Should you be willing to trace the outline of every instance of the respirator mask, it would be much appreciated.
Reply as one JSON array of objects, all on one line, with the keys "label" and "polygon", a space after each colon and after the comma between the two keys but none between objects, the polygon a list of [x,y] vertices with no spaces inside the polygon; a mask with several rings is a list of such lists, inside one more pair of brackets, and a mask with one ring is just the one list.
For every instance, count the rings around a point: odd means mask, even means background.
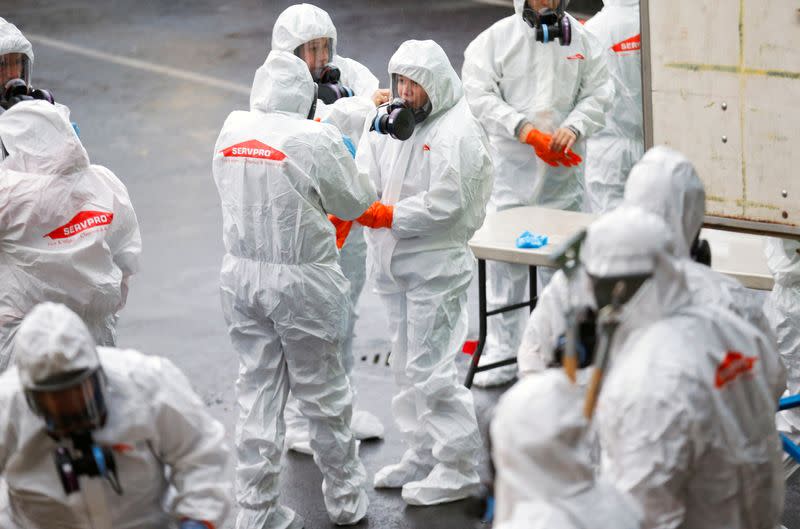
[{"label": "respirator mask", "polygon": [[568,0],[558,0],[556,8],[546,8],[539,11],[532,8],[526,0],[522,15],[523,20],[536,32],[536,41],[544,43],[548,43],[558,39],[562,46],[567,46],[571,44],[572,31],[570,19],[566,15],[565,11]]},{"label": "respirator mask", "polygon": [[340,81],[341,73],[337,66],[328,63],[321,71],[319,77],[316,81],[318,88],[318,98],[322,100],[325,104],[331,104],[341,98],[351,97],[355,94],[352,89],[343,85]]},{"label": "respirator mask", "polygon": [[404,100],[400,98],[396,98],[378,107],[376,114],[369,130],[389,135],[393,138],[403,141],[411,137],[414,131],[416,123],[416,118],[413,110],[409,108]]},{"label": "respirator mask", "polygon": [[426,120],[432,110],[430,99],[419,108],[412,108],[410,103],[398,95],[398,82],[399,74],[392,74],[391,87],[391,92],[394,96],[394,100],[378,107],[376,115],[369,130],[389,135],[396,139],[405,140],[412,135],[416,126]]},{"label": "respirator mask", "polygon": [[34,88],[26,83],[22,78],[12,79],[5,83],[2,94],[0,94],[0,112],[10,109],[14,105],[23,101],[40,100],[44,100],[54,104],[55,100],[49,91],[42,89]]},{"label": "respirator mask", "polygon": [[47,434],[58,443],[53,455],[57,473],[60,479],[64,492],[68,495],[80,490],[80,476],[99,477],[108,481],[112,489],[118,494],[122,494],[122,489],[117,475],[113,449],[96,444],[92,437],[92,431],[104,427],[107,417],[106,376],[100,367],[69,372],[51,377],[24,390],[27,402],[31,410],[44,420]]}]

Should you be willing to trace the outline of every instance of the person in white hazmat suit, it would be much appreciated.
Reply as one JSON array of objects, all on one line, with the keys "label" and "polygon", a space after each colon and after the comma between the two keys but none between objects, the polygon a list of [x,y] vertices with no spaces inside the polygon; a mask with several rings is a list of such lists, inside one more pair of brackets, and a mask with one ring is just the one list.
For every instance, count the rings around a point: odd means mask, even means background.
[{"label": "person in white hazmat suit", "polygon": [[0,115],[0,149],[5,157],[0,165],[0,259],[0,371],[7,367],[12,357],[14,336],[24,316],[39,302],[51,301],[65,304],[85,321],[97,344],[111,346],[115,344],[116,313],[126,304],[129,277],[138,271],[141,240],[138,223],[126,188],[114,174],[104,167],[92,164],[70,122],[68,107],[43,101],[25,101],[15,105]]},{"label": "person in white hazmat suit", "polygon": [[[765,244],[765,250],[768,266],[774,278],[774,285],[764,304],[764,311],[771,328],[775,332],[779,351],[782,360],[787,369],[787,387],[789,395],[797,395],[800,391],[800,241],[790,239],[768,238]],[[794,409],[782,412],[779,416],[780,429],[785,431],[796,443],[800,438],[800,411]]]},{"label": "person in white hazmat suit", "polygon": [[133,529],[154,528],[207,529],[221,526],[230,506],[230,487],[225,473],[229,454],[223,426],[213,419],[183,373],[165,358],[144,355],[136,351],[97,346],[81,319],[64,305],[47,302],[36,306],[26,317],[17,333],[15,365],[0,375],[0,473],[6,481],[10,512],[4,512],[3,527],[42,529]]},{"label": "person in white hazmat suit", "polygon": [[588,139],[586,145],[585,190],[584,210],[593,213],[603,213],[617,207],[623,198],[625,182],[632,168],[644,153],[642,85],[641,72],[641,48],[639,0],[603,0],[604,8],[585,23],[585,28],[595,36],[605,52],[609,73],[614,81],[615,95],[611,108],[607,112],[605,126]]},{"label": "person in white hazmat suit", "polygon": [[[328,13],[316,6],[304,3],[291,6],[280,14],[274,25],[272,33],[272,49],[294,53],[306,62],[313,77],[318,80],[319,71],[332,64],[341,72],[340,84],[353,90],[353,96],[340,98],[329,105],[317,99],[316,117],[324,122],[333,124],[353,142],[353,146],[358,145],[366,119],[374,114],[376,106],[388,101],[388,90],[379,90],[379,80],[364,66],[356,61],[337,54],[337,31]],[[344,274],[350,282],[350,293],[351,309],[342,358],[346,371],[349,377],[354,366],[353,347],[353,333],[357,317],[356,307],[366,280],[366,245],[361,226],[354,222],[340,253],[340,263]],[[286,442],[289,448],[305,453],[310,453],[308,421],[300,414],[297,401],[290,396],[285,412],[286,428]],[[351,427],[357,439],[381,438],[385,428],[376,416],[366,411],[354,409],[352,418]]]},{"label": "person in white hazmat suit", "polygon": [[349,380],[342,364],[341,351],[350,306],[347,281],[339,266],[333,226],[325,214],[351,220],[364,212],[377,196],[366,174],[360,173],[335,126],[312,121],[315,86],[304,62],[292,54],[273,50],[255,74],[249,111],[235,111],[228,116],[216,143],[212,169],[222,203],[225,253],[221,273],[221,297],[229,334],[241,364],[236,386],[240,413],[237,425],[237,498],[240,508],[236,529],[301,528],[304,521],[291,510],[278,504],[280,464],[284,441],[283,411],[290,392],[298,399],[301,413],[309,420],[314,458],[323,475],[322,491],[328,513],[334,524],[354,524],[364,517],[369,502],[364,489],[366,471],[358,458],[356,441],[350,430],[352,395]]},{"label": "person in white hazmat suit", "polygon": [[682,527],[771,529],[779,525],[783,504],[784,481],[780,445],[774,418],[778,400],[785,383],[784,371],[773,346],[756,327],[723,307],[693,304],[680,263],[672,256],[673,241],[663,220],[642,209],[625,205],[605,215],[590,226],[579,257],[591,280],[598,308],[609,305],[616,291],[622,304],[609,352],[610,358],[595,417],[602,452],[601,475],[634,497],[645,512],[645,528],[675,528]]},{"label": "person in white hazmat suit", "polygon": [[[581,210],[583,195],[583,163],[577,160],[584,156],[585,140],[603,127],[614,93],[614,84],[608,73],[604,51],[593,36],[568,14],[563,15],[570,22],[572,33],[571,44],[565,47],[555,42],[544,43],[536,40],[537,31],[522,18],[555,7],[562,12],[566,4],[564,0],[514,0],[515,14],[499,21],[479,35],[466,49],[462,73],[466,97],[473,112],[489,134],[496,178],[489,206],[491,212],[522,206],[536,206],[575,211]],[[490,318],[486,347],[481,358],[482,365],[513,357],[519,346],[527,314],[517,309]],[[528,266],[489,262],[488,302],[494,307],[523,302],[527,295]],[[512,379],[516,370],[513,365],[476,374],[474,383],[479,386],[499,385]],[[549,282],[551,271],[539,269],[540,288]],[[578,157],[559,157],[574,150]]]},{"label": "person in white hazmat suit", "polygon": [[[735,279],[713,270],[710,266],[696,261],[702,259],[702,241],[699,236],[705,213],[705,193],[703,184],[691,162],[679,152],[664,146],[658,146],[649,150],[634,167],[625,186],[624,204],[637,206],[659,216],[667,223],[674,241],[673,250],[685,274],[693,304],[699,306],[714,305],[732,311],[747,320],[764,333],[764,338],[774,342],[774,334],[766,318],[759,299]],[[560,271],[544,290],[528,322],[518,353],[519,371],[523,374],[543,370],[552,360],[552,351],[566,331],[566,321],[564,315],[570,304],[593,307],[584,271],[578,270],[571,299],[565,277]]]},{"label": "person in white hazmat suit", "polygon": [[32,45],[15,25],[0,17],[0,89],[9,81],[18,78],[22,79],[29,84],[34,57]]},{"label": "person in white hazmat suit", "polygon": [[382,468],[375,476],[375,487],[402,487],[402,497],[408,504],[427,505],[462,499],[476,491],[480,481],[475,469],[482,446],[471,393],[458,381],[455,361],[467,333],[467,289],[472,277],[474,259],[466,243],[483,221],[492,183],[492,167],[485,136],[462,94],[461,84],[444,51],[435,41],[405,41],[388,62],[394,97],[402,98],[414,113],[415,129],[405,142],[375,131],[364,134],[356,157],[359,167],[369,172],[381,197],[358,221],[371,228],[365,232],[369,248],[368,274],[388,311],[392,345],[390,363],[399,389],[392,402],[394,417],[409,446],[399,463]]},{"label": "person in white hazmat suit", "polygon": [[552,369],[521,380],[502,396],[495,410],[491,425],[492,453],[495,469],[495,514],[493,527],[497,529],[640,529],[643,516],[640,508],[632,498],[601,478],[596,480],[589,456],[590,449],[589,424],[583,414],[584,393],[578,386],[571,383],[562,369]]}]

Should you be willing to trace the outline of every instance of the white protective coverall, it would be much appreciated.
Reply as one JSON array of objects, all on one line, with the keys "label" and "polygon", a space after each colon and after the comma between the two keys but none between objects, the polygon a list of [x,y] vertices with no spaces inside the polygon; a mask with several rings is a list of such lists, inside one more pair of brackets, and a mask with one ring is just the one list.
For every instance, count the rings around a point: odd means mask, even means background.
[{"label": "white protective coverall", "polygon": [[[211,416],[183,373],[165,358],[144,355],[136,351],[102,347],[97,348],[85,325],[72,311],[60,304],[44,303],[33,309],[20,327],[16,340],[16,364],[0,375],[0,471],[7,482],[12,521],[7,519],[2,527],[41,529],[135,529],[176,527],[179,520],[186,518],[207,522],[210,527],[220,527],[229,509],[230,493],[226,469],[229,455],[223,426]],[[99,363],[107,379],[106,394],[107,419],[104,426],[92,432],[95,444],[112,448],[123,495],[116,494],[104,479],[81,477],[80,491],[65,495],[52,457],[58,443],[47,435],[43,418],[34,414],[26,400],[24,388],[55,375],[81,369],[95,369]]]},{"label": "white protective coverall", "polygon": [[10,53],[20,53],[25,55],[28,61],[27,82],[30,82],[30,76],[31,70],[34,60],[34,55],[31,43],[28,40],[16,26],[0,16],[0,57]]},{"label": "white protective coverall", "polygon": [[[378,80],[367,67],[354,60],[336,55],[337,31],[328,13],[317,6],[303,3],[291,6],[282,12],[274,24],[272,35],[272,49],[293,53],[300,45],[318,38],[331,38],[332,52],[331,62],[341,70],[340,82],[353,90],[355,96],[340,99],[329,106],[317,99],[316,116],[324,122],[332,123],[357,146],[363,131],[365,120],[373,116],[376,110],[372,96],[379,86]],[[358,314],[357,305],[366,280],[366,245],[361,224],[354,223],[340,253],[340,263],[344,274],[350,282],[350,299],[352,307],[345,339],[342,359],[346,372],[350,377],[354,366],[353,348],[353,333]],[[308,452],[309,423],[301,416],[296,400],[290,397],[285,413],[287,430],[286,441],[290,448]],[[354,434],[359,439],[382,437],[384,429],[379,419],[369,412],[354,409],[351,426]]]},{"label": "white protective coverall", "polygon": [[[764,311],[769,322],[777,337],[778,350],[787,369],[787,389],[792,396],[800,393],[800,241],[787,239],[769,238],[765,245],[768,266],[773,275],[775,283],[764,304]],[[800,411],[793,409],[780,414],[789,424],[788,434],[796,441],[800,435]]]},{"label": "white protective coverall", "polygon": [[609,366],[595,416],[602,450],[601,475],[634,497],[645,510],[645,528],[703,527],[709,529],[776,528],[783,510],[784,486],[780,444],[774,421],[776,407],[786,379],[773,345],[755,326],[726,309],[711,305],[693,305],[682,268],[672,255],[669,231],[661,219],[639,208],[623,206],[591,224],[580,255],[589,276],[599,278],[651,272],[651,276],[622,308],[619,326],[612,340]]},{"label": "white protective coverall", "polygon": [[643,516],[633,499],[602,479],[595,481],[589,455],[589,425],[582,413],[584,392],[569,381],[562,369],[551,369],[521,380],[503,395],[496,408],[491,427],[493,459],[495,466],[495,512],[494,527],[498,529],[639,529]]},{"label": "white protective coverall", "polygon": [[[693,304],[699,306],[715,305],[731,311],[746,319],[764,333],[766,339],[773,340],[774,334],[765,316],[758,298],[739,282],[690,259],[690,247],[702,226],[705,212],[705,193],[703,184],[690,161],[680,153],[667,147],[660,146],[650,149],[632,170],[626,186],[624,203],[640,207],[661,217],[672,231],[674,255],[680,262],[686,277]],[[552,352],[559,338],[566,330],[565,314],[569,301],[565,278],[559,271],[544,290],[528,322],[518,354],[519,369],[522,374],[543,369],[552,359]],[[593,305],[592,301],[582,300],[587,288],[578,282],[578,304]]]},{"label": "white protective coverall", "polygon": [[306,64],[291,53],[272,51],[256,73],[251,94],[250,110],[230,113],[216,143],[212,169],[222,203],[225,253],[221,273],[222,304],[232,342],[239,356],[237,446],[237,499],[241,507],[236,528],[276,529],[302,527],[302,520],[291,510],[278,504],[280,463],[284,439],[283,410],[290,391],[299,401],[302,414],[309,419],[314,458],[324,477],[322,488],[328,514],[336,524],[355,523],[364,516],[368,503],[364,488],[366,476],[350,427],[352,399],[350,384],[342,364],[341,351],[349,308],[348,283],[339,266],[333,225],[328,221],[327,212],[346,220],[358,217],[377,197],[365,173],[358,173],[355,163],[343,142],[341,134],[334,126],[306,119],[313,102],[314,85]]},{"label": "white protective coverall", "polygon": [[606,113],[606,126],[589,138],[586,145],[585,196],[584,210],[595,213],[602,213],[617,207],[623,198],[625,182],[631,169],[644,153],[641,64],[641,49],[639,0],[603,0],[604,8],[587,22],[584,27],[597,38],[605,52],[609,73],[614,81],[615,95],[612,106]]},{"label": "white protective coverall", "polygon": [[471,393],[458,381],[455,360],[465,340],[467,329],[467,291],[472,275],[474,259],[466,243],[483,220],[492,183],[492,169],[486,138],[462,94],[462,86],[444,51],[435,41],[410,41],[403,43],[389,61],[389,75],[400,74],[421,85],[431,101],[431,115],[417,125],[411,137],[403,142],[373,131],[363,137],[356,157],[360,168],[368,170],[379,191],[382,203],[394,206],[392,229],[370,229],[366,233],[369,250],[368,272],[388,310],[392,346],[390,362],[399,388],[391,404],[395,419],[410,446],[399,464],[386,467],[375,475],[375,487],[403,487],[402,496],[410,504],[432,504],[463,498],[475,491],[479,481],[475,468],[482,445]]},{"label": "white protective coverall", "polygon": [[[602,128],[614,94],[614,84],[608,73],[604,51],[593,36],[571,16],[572,41],[569,46],[536,42],[535,33],[521,17],[525,0],[514,0],[515,14],[497,22],[478,36],[466,49],[462,73],[466,97],[475,115],[489,135],[496,178],[489,205],[489,212],[530,205],[566,210],[579,211],[582,203],[584,162],[574,167],[552,167],[539,160],[530,145],[519,142],[517,132],[519,125],[529,121],[536,129],[549,134],[562,127],[572,126],[581,134],[573,150],[586,160],[585,140]],[[523,309],[494,316],[489,320],[489,332],[481,363],[486,364],[513,357],[518,348],[527,316]],[[488,302],[493,308],[523,302],[527,296],[528,266],[502,263],[488,263]],[[476,374],[474,383],[479,386],[496,385],[511,380],[516,370],[513,365]],[[539,269],[540,287],[549,282],[552,271]]]},{"label": "white protective coverall", "polygon": [[104,167],[90,164],[88,156],[69,121],[69,109],[42,100],[18,103],[0,116],[0,142],[8,155],[0,164],[0,293],[0,371],[10,363],[14,334],[24,316],[39,302],[51,301],[65,304],[85,321],[97,344],[114,346],[116,313],[125,304],[128,278],[137,271],[141,245],[138,223],[126,188],[113,173]]}]

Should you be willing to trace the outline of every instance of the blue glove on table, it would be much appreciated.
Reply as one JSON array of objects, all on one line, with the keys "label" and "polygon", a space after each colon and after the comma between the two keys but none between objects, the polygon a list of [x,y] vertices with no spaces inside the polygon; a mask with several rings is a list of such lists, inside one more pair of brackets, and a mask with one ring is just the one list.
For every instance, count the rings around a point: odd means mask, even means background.
[{"label": "blue glove on table", "polygon": [[516,240],[516,247],[523,249],[536,249],[548,245],[548,236],[535,234],[525,230]]},{"label": "blue glove on table", "polygon": [[202,522],[195,520],[189,519],[182,521],[180,525],[180,529],[209,529],[209,526]]}]

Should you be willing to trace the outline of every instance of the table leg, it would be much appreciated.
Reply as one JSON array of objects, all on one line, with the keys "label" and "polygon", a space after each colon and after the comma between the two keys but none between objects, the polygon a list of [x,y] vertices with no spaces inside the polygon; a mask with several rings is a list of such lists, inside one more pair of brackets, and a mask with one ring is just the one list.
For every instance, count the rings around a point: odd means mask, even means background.
[{"label": "table leg", "polygon": [[482,259],[478,259],[478,278],[479,300],[479,337],[478,344],[475,351],[472,356],[465,382],[466,388],[471,388],[481,355],[485,345],[487,333],[487,321],[488,317],[487,312],[486,285],[486,261]]},{"label": "table leg", "polygon": [[528,301],[494,309],[489,311],[487,307],[486,290],[486,261],[478,258],[479,317],[479,338],[477,347],[472,357],[464,384],[467,388],[471,388],[476,373],[514,364],[518,361],[515,357],[478,367],[486,341],[487,333],[488,317],[499,314],[528,307],[531,312],[535,308],[537,301],[536,266],[529,266],[529,293],[530,297]]}]

